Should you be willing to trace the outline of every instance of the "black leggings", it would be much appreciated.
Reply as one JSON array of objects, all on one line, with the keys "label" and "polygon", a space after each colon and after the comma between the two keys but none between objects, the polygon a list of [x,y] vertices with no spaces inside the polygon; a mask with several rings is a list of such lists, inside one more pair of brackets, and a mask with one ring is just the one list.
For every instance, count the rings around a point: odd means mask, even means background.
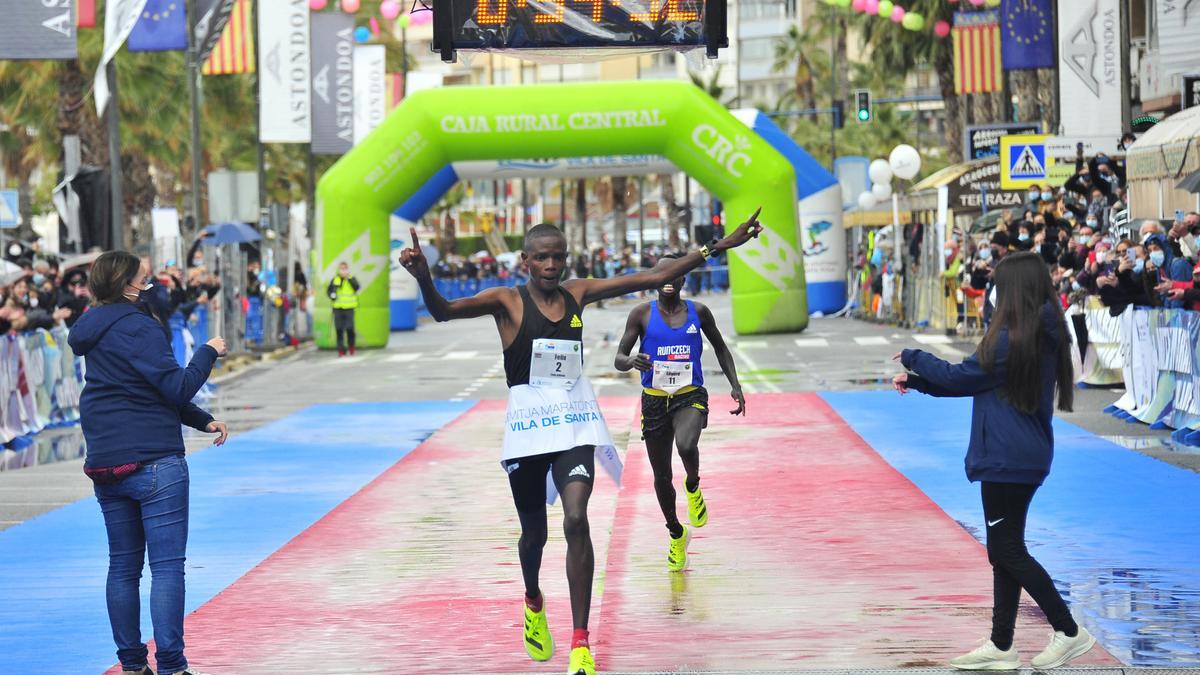
[{"label": "black leggings", "polygon": [[355,328],[355,310],[351,309],[338,309],[334,308],[333,314],[337,348],[340,351],[344,351],[347,341],[350,349],[354,349],[356,337]]},{"label": "black leggings", "polygon": [[1026,520],[1030,503],[1038,486],[1022,484],[982,482],[981,489],[986,526],[988,559],[993,568],[994,590],[993,622],[991,640],[998,648],[1007,651],[1012,645],[1021,591],[1025,589],[1041,609],[1054,629],[1072,636],[1077,635],[1077,627],[1064,600],[1058,592],[1047,572],[1029,553],[1025,544]]}]

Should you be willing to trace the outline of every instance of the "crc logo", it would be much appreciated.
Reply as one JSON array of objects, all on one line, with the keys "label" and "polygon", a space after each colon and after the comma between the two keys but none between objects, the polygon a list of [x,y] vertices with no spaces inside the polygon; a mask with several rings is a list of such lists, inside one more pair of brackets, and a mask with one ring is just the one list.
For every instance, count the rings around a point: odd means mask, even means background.
[{"label": "crc logo", "polygon": [[732,141],[722,135],[712,126],[708,124],[701,124],[694,128],[691,138],[694,144],[727,170],[732,175],[736,177],[742,177],[742,170],[751,164],[752,159],[748,152],[751,143],[745,136],[739,135]]}]

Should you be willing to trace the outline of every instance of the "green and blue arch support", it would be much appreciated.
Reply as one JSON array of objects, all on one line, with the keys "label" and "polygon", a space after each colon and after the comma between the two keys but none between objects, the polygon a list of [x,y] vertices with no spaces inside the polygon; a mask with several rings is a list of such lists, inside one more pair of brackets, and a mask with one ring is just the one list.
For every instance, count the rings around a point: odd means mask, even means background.
[{"label": "green and blue arch support", "polygon": [[[730,254],[734,327],[739,334],[800,331],[809,323],[802,244],[798,239],[797,178],[791,162],[701,90],[684,82],[643,81],[504,87],[456,87],[422,91],[406,99],[369,137],[336,163],[321,179],[317,191],[313,262],[319,289],[329,282],[339,263],[345,260],[363,285],[356,320],[360,345],[371,347],[385,346],[390,331],[389,304],[392,212],[416,197],[430,205],[456,178],[452,164],[463,161],[660,154],[724,202],[730,224],[735,224],[762,205],[763,236]],[[328,297],[318,292],[315,331],[317,344],[328,349],[334,342]]]}]

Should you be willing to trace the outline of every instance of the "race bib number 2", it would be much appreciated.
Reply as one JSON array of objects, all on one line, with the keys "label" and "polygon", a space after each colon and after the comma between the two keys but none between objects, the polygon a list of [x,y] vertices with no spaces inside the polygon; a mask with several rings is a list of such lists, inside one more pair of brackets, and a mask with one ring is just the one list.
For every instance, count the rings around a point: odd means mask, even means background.
[{"label": "race bib number 2", "polygon": [[533,343],[529,382],[531,386],[557,388],[571,390],[582,376],[582,345],[580,341],[545,339],[535,339]]},{"label": "race bib number 2", "polygon": [[691,385],[693,380],[693,363],[689,361],[653,361],[652,387],[670,394],[674,393],[683,387]]}]

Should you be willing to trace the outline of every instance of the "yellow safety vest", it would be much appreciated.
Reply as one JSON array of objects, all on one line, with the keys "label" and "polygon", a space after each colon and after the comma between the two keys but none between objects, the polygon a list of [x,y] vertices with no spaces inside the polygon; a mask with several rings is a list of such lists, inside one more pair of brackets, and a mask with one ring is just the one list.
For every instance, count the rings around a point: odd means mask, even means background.
[{"label": "yellow safety vest", "polygon": [[332,305],[334,309],[356,309],[358,305],[358,299],[357,294],[350,282],[350,278],[346,278],[337,280],[337,285],[336,296],[333,300]]}]

